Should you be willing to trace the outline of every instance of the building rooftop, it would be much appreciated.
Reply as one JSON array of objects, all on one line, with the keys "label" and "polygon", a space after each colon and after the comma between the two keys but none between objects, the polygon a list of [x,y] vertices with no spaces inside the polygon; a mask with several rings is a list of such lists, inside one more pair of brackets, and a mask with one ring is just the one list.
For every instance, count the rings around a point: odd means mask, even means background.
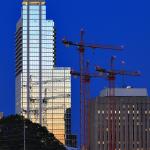
[{"label": "building rooftop", "polygon": [[[115,96],[148,96],[148,93],[146,88],[134,88],[128,87],[126,88],[115,88]],[[103,97],[108,96],[109,90],[109,88],[105,88],[107,89],[103,89],[100,93],[100,97],[101,96]]]},{"label": "building rooftop", "polygon": [[22,4],[25,5],[45,5],[46,1],[45,3],[45,0],[23,0]]}]

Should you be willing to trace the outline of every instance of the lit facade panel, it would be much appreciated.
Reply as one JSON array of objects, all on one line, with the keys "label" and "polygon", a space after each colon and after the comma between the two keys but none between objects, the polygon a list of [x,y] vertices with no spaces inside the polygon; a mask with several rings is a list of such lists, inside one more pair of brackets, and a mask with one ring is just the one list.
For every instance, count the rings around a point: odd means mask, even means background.
[{"label": "lit facade panel", "polygon": [[54,133],[59,140],[64,143],[65,141],[65,127],[64,114],[66,110],[71,107],[71,85],[70,68],[55,68],[55,35],[54,22],[51,20],[46,20],[46,6],[42,3],[30,3],[34,1],[28,0],[30,1],[24,1],[22,8],[22,15],[17,25],[16,40],[16,113],[20,114],[21,113],[26,117],[30,119],[35,122],[47,127],[49,131]]},{"label": "lit facade panel", "polygon": [[[90,107],[90,115],[89,119],[90,125],[90,147],[91,147],[96,150],[102,149],[105,150],[109,150],[109,138],[110,134],[112,135],[115,143],[115,149],[118,150],[132,150],[130,149],[139,150],[149,150],[150,148],[150,99],[147,97],[127,97],[123,96],[125,97],[115,97],[111,99],[109,98],[111,97],[98,97],[97,96],[96,101],[92,101]],[[111,120],[113,119],[108,116],[113,113],[114,115],[114,121],[113,125],[115,130],[116,131],[112,133],[110,130],[110,126],[109,125]],[[114,109],[110,109],[110,105],[113,106]]]}]

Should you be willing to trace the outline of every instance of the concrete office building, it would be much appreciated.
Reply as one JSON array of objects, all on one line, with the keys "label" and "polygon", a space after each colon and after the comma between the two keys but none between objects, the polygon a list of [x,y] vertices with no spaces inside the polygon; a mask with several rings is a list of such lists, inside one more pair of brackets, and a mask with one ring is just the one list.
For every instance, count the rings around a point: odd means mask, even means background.
[{"label": "concrete office building", "polygon": [[[109,150],[110,145],[109,138],[111,134],[114,141],[114,148],[117,150],[150,150],[150,99],[147,95],[147,90],[145,89],[139,90],[141,89],[118,89],[118,95],[120,96],[111,97],[111,98],[104,94],[101,95],[103,96],[98,96],[95,100],[91,101],[89,109],[90,109],[90,114],[89,118],[90,126],[90,148],[94,150]],[[114,121],[113,125],[114,129],[114,133],[111,133],[110,128],[110,119],[112,122],[112,118]],[[140,90],[141,95],[136,96],[136,92],[132,92]],[[111,115],[111,117],[108,115],[112,114],[114,114],[114,117]],[[123,95],[121,96],[122,91]]]},{"label": "concrete office building", "polygon": [[16,39],[16,114],[22,114],[34,122],[39,123],[43,126],[46,126],[50,132],[54,133],[55,136],[63,143],[65,143],[65,123],[64,114],[66,111],[66,109],[71,107],[71,85],[70,68],[62,67],[56,67],[55,31],[54,22],[53,20],[46,20],[46,4],[45,0],[23,0],[22,5],[22,13],[20,18],[17,24]]}]

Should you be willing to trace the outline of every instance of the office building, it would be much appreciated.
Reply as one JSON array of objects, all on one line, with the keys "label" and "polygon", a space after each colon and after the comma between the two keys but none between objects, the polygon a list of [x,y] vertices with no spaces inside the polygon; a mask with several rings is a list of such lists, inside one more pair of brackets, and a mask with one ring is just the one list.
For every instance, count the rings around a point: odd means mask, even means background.
[{"label": "office building", "polygon": [[[146,89],[141,91],[140,90],[141,95],[136,96],[136,92],[132,93],[133,91],[137,91],[141,89],[130,89],[131,91],[126,90],[128,89],[118,89],[118,94],[119,96],[112,97],[106,96],[98,96],[95,100],[91,101],[89,106],[90,112],[89,120],[90,124],[90,130],[89,134],[90,140],[90,148],[96,150],[109,150],[110,146],[117,150],[149,150],[150,148],[150,99],[147,95]],[[110,142],[110,138],[112,138],[114,142],[110,143]],[[121,96],[122,91],[123,92],[123,96]],[[110,145],[110,144],[114,144],[115,145]],[[126,92],[127,96],[125,94]],[[145,94],[142,93],[144,92]]]},{"label": "office building", "polygon": [[65,143],[65,123],[64,114],[67,108],[71,108],[71,85],[70,68],[64,67],[56,67],[56,58],[55,37],[56,37],[54,21],[46,19],[46,4],[45,0],[23,0],[22,5],[22,13],[20,18],[17,24],[16,39],[16,114],[22,114],[34,122],[39,123],[43,126],[46,126],[50,132],[54,133],[55,136],[63,143]]},{"label": "office building", "polygon": [[66,136],[65,141],[65,145],[69,147],[73,147],[76,148],[77,146],[77,135],[72,134],[72,130],[71,121],[72,123],[71,118],[71,108],[67,108],[69,109],[66,109],[65,116],[65,134]]}]

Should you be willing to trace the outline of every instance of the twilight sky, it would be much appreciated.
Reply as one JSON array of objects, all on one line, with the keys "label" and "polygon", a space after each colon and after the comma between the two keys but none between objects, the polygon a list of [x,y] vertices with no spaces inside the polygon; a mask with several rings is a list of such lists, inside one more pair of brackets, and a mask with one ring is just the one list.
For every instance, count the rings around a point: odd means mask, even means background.
[{"label": "twilight sky", "polygon": [[[117,52],[106,50],[100,50],[98,49],[94,52],[89,49],[86,53],[87,60],[90,60],[91,67],[91,71],[94,71],[94,66],[97,65],[103,66],[108,68],[111,55],[117,55],[116,66],[119,70],[121,60],[125,60],[126,64],[125,68],[128,70],[140,70],[143,76],[134,78],[130,77],[126,77],[126,84],[135,87],[146,87],[150,93],[150,21],[150,1],[148,0],[99,0],[47,0],[47,19],[53,19],[55,23],[57,32],[57,66],[70,66],[74,69],[79,69],[79,62],[78,51],[74,48],[66,48],[62,45],[61,40],[64,36],[74,41],[78,41],[80,28],[84,27],[86,33],[85,36],[85,40],[87,43],[122,44],[126,47],[123,52]],[[0,10],[0,68],[1,71],[0,76],[0,111],[4,112],[6,115],[15,113],[15,29],[16,23],[19,18],[21,11],[21,0],[5,0],[1,1]],[[73,121],[73,129],[76,133],[78,129],[76,122],[79,110],[79,79],[72,79],[72,99]],[[96,80],[92,80],[91,87],[91,93],[92,97],[97,96],[102,88],[107,87],[107,82],[103,79],[98,79]],[[119,88],[122,84],[122,79],[118,78],[116,85]]]}]

